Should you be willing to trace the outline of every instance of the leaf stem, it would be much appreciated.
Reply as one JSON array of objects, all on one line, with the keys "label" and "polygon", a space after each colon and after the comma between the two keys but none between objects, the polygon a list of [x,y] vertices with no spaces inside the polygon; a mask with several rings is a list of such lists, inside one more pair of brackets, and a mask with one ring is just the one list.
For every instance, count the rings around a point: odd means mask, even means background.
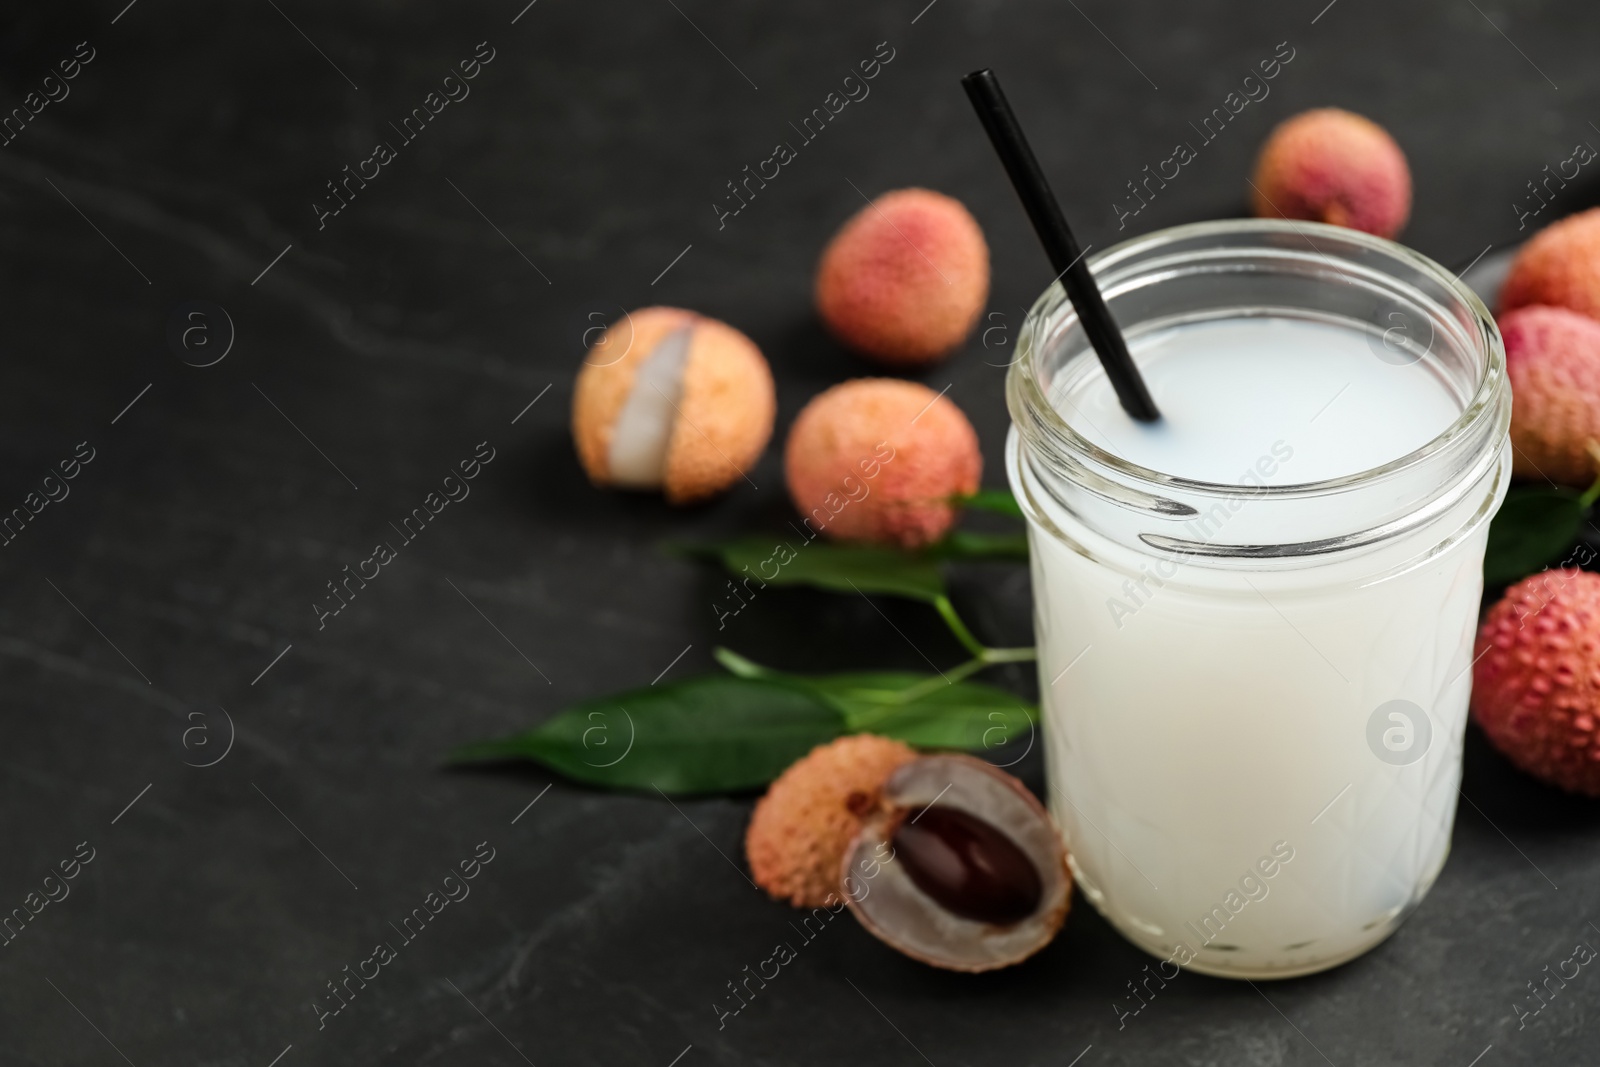
[{"label": "leaf stem", "polygon": [[[1580,506],[1588,510],[1600,497],[1600,475],[1597,475],[1596,479],[1579,499]],[[1591,440],[1588,445],[1591,454],[1600,465],[1600,445]]]},{"label": "leaf stem", "polygon": [[[932,602],[952,632],[960,642],[975,658],[973,662],[978,665],[962,674],[962,678],[983,666],[1005,663],[1030,661],[1038,658],[1035,647],[993,648],[986,646],[975,637],[956,612],[952,603],[946,595],[941,595]],[[955,670],[967,668],[970,664],[963,664]]]},{"label": "leaf stem", "polygon": [[981,658],[986,665],[1033,661],[1037,659],[1037,649],[1033,646],[1010,648],[986,648]]},{"label": "leaf stem", "polygon": [[964,647],[976,657],[982,658],[989,651],[971,632],[957,614],[947,595],[941,594],[932,602],[952,632]]},{"label": "leaf stem", "polygon": [[982,656],[977,656],[939,675],[928,678],[898,693],[894,699],[894,705],[902,705],[916,700],[947,685],[954,685],[988,666]]}]

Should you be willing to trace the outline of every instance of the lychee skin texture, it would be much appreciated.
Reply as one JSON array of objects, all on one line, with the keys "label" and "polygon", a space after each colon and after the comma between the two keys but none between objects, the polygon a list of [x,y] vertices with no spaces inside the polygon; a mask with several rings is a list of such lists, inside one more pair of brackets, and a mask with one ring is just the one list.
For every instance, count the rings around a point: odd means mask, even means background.
[{"label": "lychee skin texture", "polygon": [[643,366],[663,342],[680,330],[692,331],[682,377],[682,392],[675,402],[675,421],[663,455],[661,489],[670,503],[687,504],[711,497],[739,481],[760,456],[770,439],[776,412],[775,387],[769,366],[757,346],[739,330],[719,321],[679,308],[651,307],[628,312],[597,338],[588,351],[573,390],[572,431],[581,463],[593,484],[611,487],[610,452],[615,430]]},{"label": "lychee skin texture", "polygon": [[824,249],[816,275],[815,296],[818,312],[830,332],[850,349],[890,367],[917,367],[937,361],[957,349],[972,331],[985,306],[989,285],[989,251],[978,223],[959,201],[926,189],[905,189],[884,194],[849,219]]},{"label": "lychee skin texture", "polygon": [[836,385],[811,400],[795,420],[786,445],[785,465],[790,495],[808,530],[843,540],[881,543],[916,549],[940,539],[955,521],[960,511],[950,498],[976,492],[983,467],[977,436],[969,421],[953,402],[921,384],[895,379],[858,379]]},{"label": "lychee skin texture", "polygon": [[1564,308],[1533,305],[1505,313],[1499,319],[1513,401],[1510,436],[1513,447],[1513,472],[1520,477],[1544,479],[1583,488],[1594,479],[1597,465],[1585,446],[1592,440],[1600,440],[1600,321]]},{"label": "lychee skin texture", "polygon": [[1569,568],[1542,572],[1513,585],[1487,615],[1477,635],[1471,713],[1493,744],[1523,771],[1571,792],[1600,797],[1600,618],[1600,575]]},{"label": "lychee skin texture", "polygon": [[1304,112],[1281,123],[1270,135],[1257,159],[1252,190],[1253,210],[1257,217],[1303,219],[1339,225],[1392,239],[1408,220],[1412,195],[1411,175],[1403,152],[1385,129],[1364,117],[1340,109],[1326,108]]},{"label": "lychee skin texture", "polygon": [[1501,312],[1531,304],[1540,304],[1565,307],[1600,320],[1600,208],[1593,208],[1554,223],[1536,234],[1518,253],[1500,293],[1499,304]]},{"label": "lychee skin texture", "polygon": [[877,807],[882,785],[896,768],[917,757],[914,751],[901,742],[870,734],[846,736],[817,747],[790,767],[774,782],[756,807],[746,835],[746,851],[754,881],[774,898],[805,909],[837,904],[840,899],[840,868],[846,848],[860,829],[865,816]]}]

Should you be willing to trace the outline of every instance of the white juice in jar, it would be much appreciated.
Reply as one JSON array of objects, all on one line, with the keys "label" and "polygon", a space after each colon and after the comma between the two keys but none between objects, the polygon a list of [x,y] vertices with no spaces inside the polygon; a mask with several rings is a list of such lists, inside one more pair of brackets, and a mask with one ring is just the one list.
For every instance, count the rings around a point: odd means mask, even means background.
[{"label": "white juice in jar", "polygon": [[[1322,482],[1373,470],[1429,444],[1461,417],[1467,402],[1428,359],[1386,359],[1368,330],[1286,313],[1218,317],[1128,334],[1129,346],[1164,416],[1157,425],[1138,424],[1122,411],[1103,372],[1093,362],[1056,382],[1048,402],[1074,430],[1110,454],[1163,475],[1242,488],[1174,531],[1201,551],[1129,545],[1100,532],[1030,480],[1014,432],[1008,456],[1012,483],[1029,508],[1050,806],[1065,834],[1079,887],[1121,932],[1153,954],[1205,973],[1271,978],[1319,970],[1364,951],[1388,934],[1431,885],[1446,857],[1456,802],[1487,521],[1473,522],[1453,541],[1431,524],[1353,552],[1308,556],[1313,565],[1219,566],[1205,546],[1282,545],[1274,502],[1251,496],[1252,488]],[[1340,493],[1331,491],[1300,507],[1340,509]]]}]

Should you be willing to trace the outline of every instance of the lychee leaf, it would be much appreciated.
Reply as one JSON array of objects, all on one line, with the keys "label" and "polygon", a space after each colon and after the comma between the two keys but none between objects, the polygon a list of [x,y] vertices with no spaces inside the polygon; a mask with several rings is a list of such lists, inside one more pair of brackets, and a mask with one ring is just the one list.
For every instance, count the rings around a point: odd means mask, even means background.
[{"label": "lychee leaf", "polygon": [[964,507],[1006,515],[1016,518],[1023,518],[1023,512],[1014,495],[1008,490],[997,490],[992,489],[979,491],[973,494],[954,498],[955,502]]},{"label": "lychee leaf", "polygon": [[940,676],[903,672],[870,672],[805,677],[812,690],[834,703],[844,714],[849,732],[867,732],[895,738],[919,748],[970,750],[998,750],[1013,740],[1026,742],[1038,717],[1036,708],[1007,691],[981,683],[961,681],[945,682]]},{"label": "lychee leaf", "polygon": [[966,560],[997,559],[1028,560],[1029,548],[1026,534],[990,534],[956,530],[951,532],[944,538],[927,549],[927,555],[946,560]]},{"label": "lychee leaf", "polygon": [[1014,740],[1029,745],[1038,716],[1037,708],[1004,690],[992,686],[914,672],[856,672],[821,675],[790,674],[769,669],[722,647],[714,655],[723,666],[740,677],[785,682],[810,692],[830,702],[843,714],[848,732],[866,732],[891,737],[920,748],[997,751]]},{"label": "lychee leaf", "polygon": [[[883,546],[828,543],[778,535],[770,537],[747,537],[727,542],[690,547],[689,552],[718,559],[735,578],[737,586],[747,595],[768,586],[804,585],[852,595],[877,593],[933,602],[945,594],[945,584],[936,558]],[[729,611],[739,608],[729,596]]]},{"label": "lychee leaf", "polygon": [[530,759],[577,781],[604,787],[679,794],[735,792],[761,788],[811,749],[846,732],[846,721],[836,706],[812,692],[781,682],[716,674],[648,687],[584,702],[564,710],[532,730],[515,736],[467,744],[450,753],[452,763]]},{"label": "lychee leaf", "polygon": [[1569,490],[1538,487],[1516,487],[1509,492],[1490,526],[1484,565],[1484,580],[1487,587],[1499,587],[1530,575],[1559,560],[1579,536],[1586,510],[1578,493]]}]

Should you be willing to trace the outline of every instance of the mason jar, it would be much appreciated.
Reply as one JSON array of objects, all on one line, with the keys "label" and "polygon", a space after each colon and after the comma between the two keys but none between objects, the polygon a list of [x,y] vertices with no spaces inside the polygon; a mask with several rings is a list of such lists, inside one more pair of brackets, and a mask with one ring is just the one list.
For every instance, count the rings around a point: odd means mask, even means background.
[{"label": "mason jar", "polygon": [[[1451,272],[1409,249],[1357,231],[1298,221],[1230,220],[1178,227],[1136,238],[1091,258],[1091,268],[1171,427],[1140,427],[1121,414],[1063,288],[1053,284],[1032,307],[1008,375],[1008,477],[1028,520],[1050,808],[1066,836],[1073,873],[1084,895],[1126,938],[1175,967],[1240,978],[1288,977],[1331,967],[1374,947],[1421,901],[1446,860],[1456,805],[1487,529],[1510,480],[1509,397],[1501,340],[1489,311]],[[1182,418],[1230,407],[1248,393],[1254,405],[1212,421],[1211,435],[1238,442],[1258,433],[1261,459],[1224,478],[1203,467],[1213,441],[1183,438]],[[1147,447],[1142,434],[1176,433],[1176,448]],[[1344,372],[1361,388],[1326,397]],[[1410,412],[1442,409],[1435,426]],[[1127,423],[1119,435],[1098,432],[1117,418]],[[1165,456],[1153,467],[1129,454]]]}]

